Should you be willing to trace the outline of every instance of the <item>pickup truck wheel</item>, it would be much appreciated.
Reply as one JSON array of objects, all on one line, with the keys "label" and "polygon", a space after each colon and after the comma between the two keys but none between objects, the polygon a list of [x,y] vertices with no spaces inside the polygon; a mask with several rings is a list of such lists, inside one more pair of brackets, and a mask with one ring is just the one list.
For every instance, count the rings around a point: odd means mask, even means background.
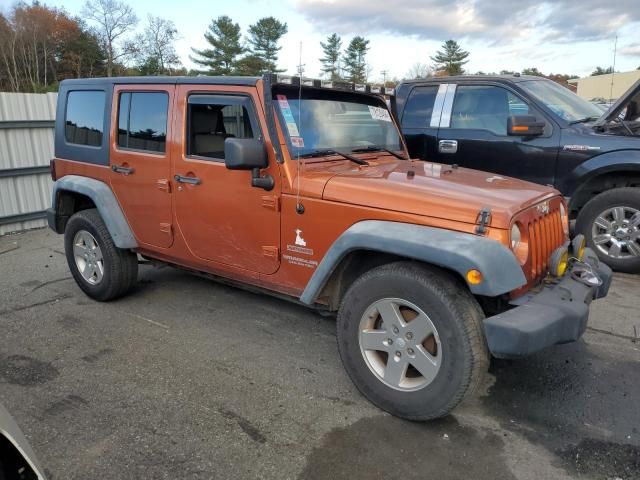
[{"label": "pickup truck wheel", "polygon": [[580,211],[576,224],[576,231],[585,235],[588,246],[593,249],[601,260],[616,271],[631,273],[640,273],[640,188],[630,187],[612,189],[602,193],[590,200]]},{"label": "pickup truck wheel", "polygon": [[79,287],[89,296],[95,300],[104,301],[112,300],[125,294],[136,282],[138,265],[136,254],[130,251],[117,248],[114,243],[101,217],[96,209],[90,209],[77,212],[69,219],[65,231],[65,251],[69,267],[74,278]]},{"label": "pickup truck wheel", "polygon": [[463,284],[447,272],[408,262],[398,262],[373,269],[356,280],[345,295],[338,314],[337,333],[339,351],[346,370],[359,391],[377,406],[396,416],[411,420],[427,420],[445,416],[476,389],[483,379],[489,365],[489,356],[481,325],[483,314],[477,302]]}]

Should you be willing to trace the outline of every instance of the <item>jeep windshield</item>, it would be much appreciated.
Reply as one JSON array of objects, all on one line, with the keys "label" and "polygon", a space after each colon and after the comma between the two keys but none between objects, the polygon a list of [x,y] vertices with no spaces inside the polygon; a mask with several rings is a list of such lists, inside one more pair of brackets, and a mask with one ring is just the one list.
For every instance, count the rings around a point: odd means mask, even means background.
[{"label": "jeep windshield", "polygon": [[301,102],[299,99],[300,91],[296,88],[279,87],[274,89],[274,103],[292,158],[300,156],[311,157],[316,153],[329,152],[333,151],[343,153],[385,152],[404,157],[405,153],[399,134],[386,105],[382,99],[355,93],[329,90],[303,88]]},{"label": "jeep windshield", "polygon": [[535,97],[557,115],[568,122],[575,123],[584,123],[597,120],[603,113],[597,106],[578,96],[566,88],[552,81],[540,80],[529,80],[520,82],[519,86]]}]

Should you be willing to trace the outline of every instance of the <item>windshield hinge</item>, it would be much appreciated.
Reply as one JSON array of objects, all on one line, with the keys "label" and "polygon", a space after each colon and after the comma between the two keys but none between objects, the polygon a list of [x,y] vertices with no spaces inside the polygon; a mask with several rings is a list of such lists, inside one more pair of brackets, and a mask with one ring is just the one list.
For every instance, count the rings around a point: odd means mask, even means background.
[{"label": "windshield hinge", "polygon": [[476,220],[477,226],[475,232],[478,234],[484,234],[488,231],[486,227],[491,224],[491,209],[487,207],[483,207],[480,211]]}]

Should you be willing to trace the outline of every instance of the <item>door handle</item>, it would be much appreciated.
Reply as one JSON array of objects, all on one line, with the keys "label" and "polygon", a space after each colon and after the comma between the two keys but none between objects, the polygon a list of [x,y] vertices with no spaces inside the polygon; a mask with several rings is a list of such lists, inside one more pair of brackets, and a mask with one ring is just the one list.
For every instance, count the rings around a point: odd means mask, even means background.
[{"label": "door handle", "polygon": [[135,170],[135,169],[131,167],[122,166],[116,165],[112,165],[112,171],[126,175],[134,174]]},{"label": "door handle", "polygon": [[185,183],[193,185],[198,185],[201,183],[201,179],[197,177],[188,176],[184,176],[176,174],[174,177],[175,180],[180,183]]},{"label": "door handle", "polygon": [[438,144],[438,149],[439,153],[443,153],[452,154],[456,153],[458,148],[458,144],[457,140],[440,140]]}]

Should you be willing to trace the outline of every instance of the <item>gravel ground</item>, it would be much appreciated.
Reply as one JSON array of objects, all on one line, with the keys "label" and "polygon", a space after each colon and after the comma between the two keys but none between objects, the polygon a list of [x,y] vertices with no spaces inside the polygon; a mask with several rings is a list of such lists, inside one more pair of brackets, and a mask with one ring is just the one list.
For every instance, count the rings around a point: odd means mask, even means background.
[{"label": "gravel ground", "polygon": [[45,229],[0,238],[0,401],[13,413],[52,479],[209,478],[337,479],[417,478],[426,479],[640,479],[640,344],[633,339],[640,334],[640,276],[617,275],[608,298],[594,303],[589,329],[580,342],[551,348],[523,361],[493,361],[485,394],[459,408],[447,419],[425,424],[409,423],[382,413],[360,396],[343,371],[337,352],[333,320],[289,302],[236,289],[169,268],[142,267],[136,292],[116,302],[101,305],[87,298],[72,281],[62,249],[62,238]]}]

